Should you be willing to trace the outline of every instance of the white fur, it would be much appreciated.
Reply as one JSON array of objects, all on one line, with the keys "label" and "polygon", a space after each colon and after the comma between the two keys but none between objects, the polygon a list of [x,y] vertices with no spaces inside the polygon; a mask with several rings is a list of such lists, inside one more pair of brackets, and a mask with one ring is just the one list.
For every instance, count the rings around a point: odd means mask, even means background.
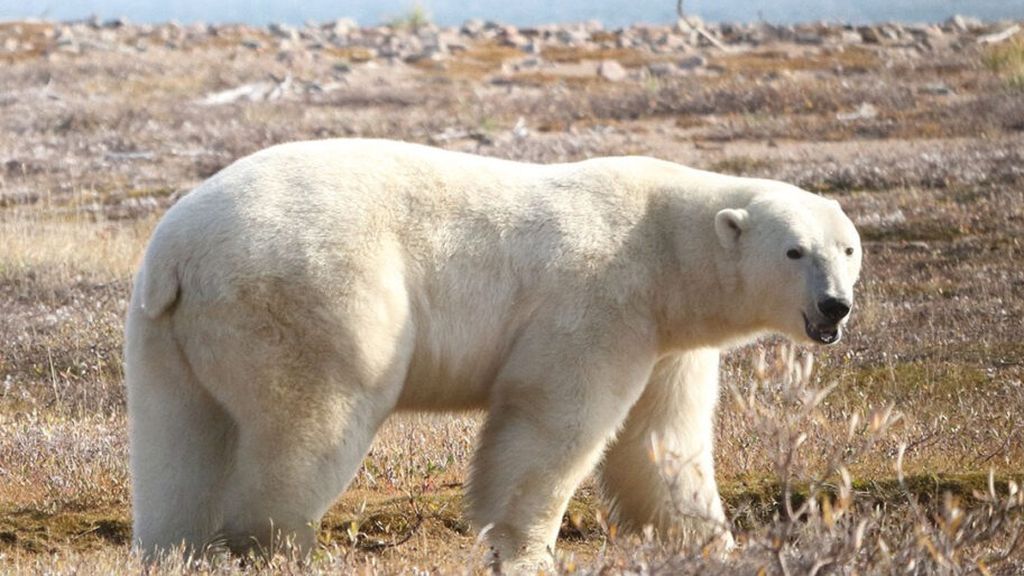
[{"label": "white fur", "polygon": [[[664,532],[677,528],[696,540],[725,529],[711,458],[719,349],[771,330],[805,340],[802,313],[816,315],[815,303],[826,293],[850,298],[861,265],[858,235],[837,204],[780,182],[722,176],[647,158],[621,157],[547,166],[516,163],[389,141],[336,140],[281,145],[240,160],[200,186],[169,211],[154,234],[136,282],[127,324],[126,348],[136,542],[150,554],[184,542],[193,551],[221,538],[236,550],[290,536],[308,550],[321,516],[354,475],[381,422],[394,410],[488,409],[489,413],[469,479],[468,513],[475,527],[491,526],[489,540],[506,569],[531,569],[549,563],[561,518],[573,490],[606,454],[600,477],[618,519],[628,527],[652,523]],[[649,457],[652,436],[692,461],[671,484],[662,481]],[[785,258],[791,244],[809,250],[802,262]]]}]

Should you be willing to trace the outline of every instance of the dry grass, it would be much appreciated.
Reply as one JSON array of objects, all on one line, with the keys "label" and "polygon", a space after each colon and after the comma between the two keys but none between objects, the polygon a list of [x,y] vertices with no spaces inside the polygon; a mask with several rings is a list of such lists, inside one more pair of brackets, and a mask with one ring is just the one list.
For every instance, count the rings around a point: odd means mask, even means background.
[{"label": "dry grass", "polygon": [[1008,42],[990,47],[984,55],[984,62],[987,67],[1004,78],[1009,86],[1018,89],[1024,88],[1024,39],[1018,37]]},{"label": "dry grass", "polygon": [[0,268],[0,276],[12,280],[35,271],[44,271],[53,283],[66,283],[70,280],[99,282],[121,280],[131,276],[141,256],[141,252],[155,222],[152,218],[123,222],[94,222],[78,218],[64,219],[16,217],[4,219],[0,232],[0,241],[6,249]]},{"label": "dry grass", "polygon": [[[726,392],[717,426],[719,477],[740,550],[724,560],[647,537],[624,536],[606,522],[607,513],[592,481],[578,491],[560,533],[562,573],[802,573],[1019,574],[1024,568],[1019,484],[1024,454],[1024,355],[1018,320],[1024,313],[1024,271],[1019,265],[1024,234],[1024,115],[1017,87],[1019,40],[985,50],[939,51],[914,60],[899,52],[781,47],[715,58],[721,75],[612,83],[520,78],[497,85],[487,82],[518,50],[480,44],[442,65],[360,67],[360,54],[326,50],[303,57],[280,56],[276,50],[241,48],[239,31],[228,31],[172,50],[152,38],[148,51],[97,51],[48,59],[30,51],[4,60],[0,79],[0,572],[102,574],[143,571],[128,549],[130,518],[121,363],[122,323],[135,264],[157,217],[183,192],[242,154],[282,141],[329,136],[382,136],[424,142],[501,157],[547,162],[626,153],[652,154],[726,172],[780,178],[833,194],[859,224],[866,241],[866,268],[849,336],[840,346],[819,352],[813,377],[791,371],[803,362],[775,341],[736,352],[725,361]],[[323,546],[309,565],[280,557],[265,566],[218,559],[211,566],[170,562],[158,571],[170,574],[481,572],[483,551],[461,517],[461,489],[480,416],[398,416],[387,423],[351,487],[329,512],[321,532]],[[195,103],[209,92],[290,76],[294,82],[281,99],[206,107]],[[615,57],[634,67],[663,54],[547,51],[548,60]],[[49,42],[45,26],[4,24],[0,36]],[[847,122],[836,118],[868,102],[878,116]],[[944,81],[955,93],[943,96],[922,93],[921,86]]]},{"label": "dry grass", "polygon": [[718,56],[711,61],[731,73],[753,76],[773,75],[785,71],[833,71],[840,70],[846,73],[861,74],[878,71],[883,62],[874,50],[858,47],[847,47],[843,49],[832,49],[810,52],[795,52],[791,50],[765,49],[738,54]]},{"label": "dry grass", "polygon": [[638,49],[628,48],[584,48],[564,46],[549,46],[542,51],[541,55],[546,61],[561,63],[576,63],[586,60],[596,61],[605,60],[613,60],[617,61],[626,68],[635,68],[647,65],[652,62],[667,60],[671,59],[672,55],[654,55]]}]

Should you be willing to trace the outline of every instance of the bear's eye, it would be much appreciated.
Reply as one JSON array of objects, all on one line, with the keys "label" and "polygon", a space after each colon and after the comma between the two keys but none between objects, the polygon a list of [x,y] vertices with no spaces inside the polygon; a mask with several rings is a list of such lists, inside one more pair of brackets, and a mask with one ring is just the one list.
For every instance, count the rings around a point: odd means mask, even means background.
[{"label": "bear's eye", "polygon": [[851,247],[847,247],[845,250],[845,254],[848,256],[852,256],[854,253],[854,249]]},{"label": "bear's eye", "polygon": [[802,258],[803,254],[801,250],[797,248],[789,249],[786,254],[788,258],[796,260]]}]

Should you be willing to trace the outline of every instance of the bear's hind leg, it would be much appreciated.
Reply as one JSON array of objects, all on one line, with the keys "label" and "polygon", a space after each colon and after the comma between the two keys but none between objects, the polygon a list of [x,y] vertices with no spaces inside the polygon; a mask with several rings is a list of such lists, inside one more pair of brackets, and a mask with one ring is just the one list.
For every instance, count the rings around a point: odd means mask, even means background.
[{"label": "bear's hind leg", "polygon": [[[727,550],[733,545],[715,480],[712,451],[714,414],[718,396],[719,352],[715,349],[702,349],[678,354],[661,360],[655,367],[644,393],[631,410],[623,429],[609,448],[602,465],[600,479],[603,490],[612,507],[613,519],[625,528],[636,530],[652,524],[662,536],[676,535],[691,543],[704,544],[718,537]],[[651,459],[652,447],[679,466],[668,474]]]},{"label": "bear's hind leg", "polygon": [[196,380],[173,338],[167,318],[150,320],[134,309],[129,315],[126,344],[126,368],[133,502],[133,540],[149,561],[183,544],[186,555],[200,554],[221,525],[219,501],[230,458],[235,431],[234,421]]},{"label": "bear's hind leg", "polygon": [[363,287],[346,284],[348,292],[326,300],[321,292],[304,287],[301,282],[275,282],[238,291],[238,300],[178,310],[185,351],[201,381],[231,414],[237,426],[231,469],[220,503],[223,517],[220,535],[234,553],[255,551],[265,556],[283,551],[282,544],[294,545],[290,552],[303,557],[313,549],[320,519],[354,476],[381,423],[393,410],[405,379],[412,350],[413,327],[407,321],[404,294],[375,286]]},{"label": "bear's hind leg", "polygon": [[317,422],[291,422],[279,425],[240,428],[234,468],[224,500],[224,537],[233,552],[243,554],[254,551],[262,555],[269,555],[291,547],[300,557],[309,553],[316,544],[316,532],[323,515],[355,475],[381,423],[391,411],[392,406],[366,396],[354,395],[346,399],[338,399],[335,410],[323,413]]}]

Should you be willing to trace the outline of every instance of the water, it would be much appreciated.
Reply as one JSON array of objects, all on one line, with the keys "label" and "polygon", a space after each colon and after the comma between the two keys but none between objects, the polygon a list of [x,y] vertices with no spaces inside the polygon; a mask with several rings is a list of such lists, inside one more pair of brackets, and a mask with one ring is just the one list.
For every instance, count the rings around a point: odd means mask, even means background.
[{"label": "water", "polygon": [[[308,20],[326,21],[348,16],[363,25],[376,24],[409,14],[418,6],[440,25],[456,25],[468,18],[480,18],[521,25],[592,20],[599,20],[611,28],[635,22],[672,22],[675,18],[675,0],[412,0],[163,0],[0,0],[0,19],[42,18],[60,20],[81,19],[96,15],[102,19],[125,18],[131,21],[148,23],[175,20],[185,23],[199,21],[211,23],[242,22],[261,25],[273,22],[302,23]],[[697,14],[706,20],[738,22],[761,19],[779,23],[822,20],[859,23],[885,21],[941,22],[953,14],[976,16],[987,20],[1024,19],[1024,0],[686,0],[686,13]]]}]

